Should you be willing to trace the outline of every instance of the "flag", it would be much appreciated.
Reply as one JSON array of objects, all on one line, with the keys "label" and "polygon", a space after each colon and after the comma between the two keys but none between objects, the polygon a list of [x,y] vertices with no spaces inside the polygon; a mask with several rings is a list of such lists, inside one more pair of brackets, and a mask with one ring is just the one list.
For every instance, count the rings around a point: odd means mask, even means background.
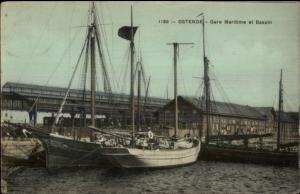
[{"label": "flag", "polygon": [[[119,28],[118,32],[118,36],[119,36],[124,39],[129,40],[131,40],[131,26],[124,26],[120,28]],[[136,33],[138,27],[134,26],[133,28],[132,26],[133,34],[133,38],[135,34],[135,31]]]}]

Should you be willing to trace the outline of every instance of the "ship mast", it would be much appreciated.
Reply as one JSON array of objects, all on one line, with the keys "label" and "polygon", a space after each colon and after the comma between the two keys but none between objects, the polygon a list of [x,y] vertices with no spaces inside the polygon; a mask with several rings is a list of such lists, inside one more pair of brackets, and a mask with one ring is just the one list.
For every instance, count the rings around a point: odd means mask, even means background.
[{"label": "ship mast", "polygon": [[176,42],[172,43],[167,43],[167,45],[173,45],[174,51],[174,83],[174,99],[175,103],[174,112],[174,138],[178,137],[177,136],[178,126],[178,106],[177,89],[177,63],[178,55],[179,45],[186,44],[194,44],[192,43],[179,43]]},{"label": "ship mast", "polygon": [[134,142],[135,132],[135,127],[134,108],[134,43],[133,20],[132,5],[131,7],[131,22],[130,39],[130,55],[131,53],[130,60],[131,64],[130,79],[130,102],[131,118],[132,134],[132,138]]},{"label": "ship mast", "polygon": [[205,99],[205,103],[206,121],[207,124],[206,129],[206,144],[210,143],[209,142],[210,124],[211,105],[210,96],[210,87],[209,68],[209,61],[207,57],[206,58],[205,47],[205,24],[204,13],[202,13],[197,16],[201,16],[202,14],[202,28],[203,50],[203,54],[204,72],[204,85]]},{"label": "ship mast", "polygon": [[178,107],[177,90],[177,61],[178,47],[178,43],[173,43],[174,51],[174,91],[175,107],[175,115],[174,122],[175,120],[174,127],[175,127],[174,136],[176,139],[178,127]]},{"label": "ship mast", "polygon": [[140,100],[141,96],[141,70],[138,70],[138,100],[137,104],[138,118],[138,125],[137,130],[140,131],[141,129],[141,113],[140,104],[141,98]]},{"label": "ship mast", "polygon": [[277,151],[279,151],[280,147],[280,140],[281,124],[281,114],[283,110],[283,96],[282,79],[282,69],[281,69],[279,85],[279,97],[278,110],[277,127]]},{"label": "ship mast", "polygon": [[95,79],[96,75],[95,62],[95,6],[94,2],[92,2],[91,15],[91,23],[89,29],[90,33],[90,41],[91,57],[90,61],[91,65],[91,125],[94,126],[95,126]]},{"label": "ship mast", "polygon": [[130,104],[129,111],[130,109],[131,122],[130,122],[132,129],[132,138],[133,142],[131,143],[134,143],[135,131],[135,118],[134,112],[135,114],[134,107],[134,69],[135,71],[134,64],[134,36],[136,31],[138,27],[134,26],[133,25],[133,14],[132,5],[131,8],[131,25],[129,26],[124,26],[118,29],[118,36],[126,40],[129,40],[130,42]]}]

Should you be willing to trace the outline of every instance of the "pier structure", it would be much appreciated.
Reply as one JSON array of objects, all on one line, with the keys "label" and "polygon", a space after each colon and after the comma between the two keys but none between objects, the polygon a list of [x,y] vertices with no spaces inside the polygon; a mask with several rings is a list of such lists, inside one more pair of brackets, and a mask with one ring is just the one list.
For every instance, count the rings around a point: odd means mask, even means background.
[{"label": "pier structure", "polygon": [[[66,92],[66,88],[45,86],[30,84],[6,82],[2,88],[2,110],[23,111],[28,112],[29,117],[29,121],[35,125],[37,122],[37,115],[39,112],[50,113],[56,113]],[[118,120],[125,125],[129,123],[130,116],[129,111],[130,96],[126,94],[115,94],[117,93],[110,94],[103,92],[96,92],[95,97],[95,111],[96,117],[100,115],[104,116],[113,120]],[[86,114],[90,114],[90,102],[91,98],[90,93],[87,92],[84,98],[81,90],[71,89],[62,113],[66,113],[70,115],[72,121],[82,108],[87,110]],[[157,110],[164,106],[169,100],[153,97],[149,97],[145,101],[145,97],[141,96],[142,121],[146,124],[157,122]]]}]

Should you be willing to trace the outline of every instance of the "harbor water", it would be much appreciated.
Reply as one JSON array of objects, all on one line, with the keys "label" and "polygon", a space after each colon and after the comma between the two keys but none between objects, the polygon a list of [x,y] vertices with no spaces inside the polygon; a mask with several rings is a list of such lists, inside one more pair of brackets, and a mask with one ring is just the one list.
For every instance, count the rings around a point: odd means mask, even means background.
[{"label": "harbor water", "polygon": [[198,161],[191,165],[180,167],[164,169],[141,169],[137,170],[117,169],[62,169],[50,172],[45,168],[41,167],[29,168],[24,169],[11,178],[9,182],[9,193],[37,193],[41,194],[50,193],[75,194],[88,193],[163,193],[285,193],[299,193],[299,173],[297,168],[267,166],[250,164],[228,163],[205,161]]}]

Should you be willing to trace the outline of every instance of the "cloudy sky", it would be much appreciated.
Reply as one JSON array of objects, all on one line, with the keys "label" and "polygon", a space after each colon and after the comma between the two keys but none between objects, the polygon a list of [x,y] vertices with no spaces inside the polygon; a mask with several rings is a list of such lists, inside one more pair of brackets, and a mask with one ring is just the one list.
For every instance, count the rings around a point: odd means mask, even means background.
[{"label": "cloudy sky", "polygon": [[[150,91],[150,96],[167,98],[172,98],[173,90],[172,66],[173,48],[165,43],[174,42],[193,42],[194,46],[186,45],[180,46],[178,74],[179,78],[179,94],[183,95],[198,96],[201,80],[193,77],[203,77],[202,30],[202,24],[183,24],[178,20],[199,20],[198,14],[204,12],[206,21],[205,30],[207,56],[210,62],[213,95],[216,100],[225,101],[253,106],[270,106],[277,107],[280,69],[283,69],[283,79],[285,103],[283,107],[287,110],[296,110],[299,105],[299,75],[300,47],[299,4],[291,3],[235,3],[191,2],[97,2],[96,5],[100,19],[101,28],[105,33],[105,45],[110,54],[106,58],[110,76],[112,80],[113,91],[128,93],[129,75],[126,76],[128,41],[117,36],[118,27],[130,24],[130,5],[133,5],[134,24],[140,26],[135,37],[136,50],[142,55],[144,66],[147,76],[151,76]],[[85,38],[89,3],[85,2],[5,2],[1,8],[1,43],[2,85],[8,81],[53,86],[66,87],[71,75]],[[225,20],[234,20],[245,21],[247,24],[224,24]],[[80,80],[79,75],[71,87],[75,88],[79,86]],[[272,24],[256,24],[256,20],[267,21]],[[101,73],[98,72],[99,81],[101,86]],[[168,20],[169,24],[161,23],[162,20]],[[211,21],[222,21],[217,25]],[[251,20],[255,24],[248,24]],[[226,92],[221,92],[221,87]]]}]

